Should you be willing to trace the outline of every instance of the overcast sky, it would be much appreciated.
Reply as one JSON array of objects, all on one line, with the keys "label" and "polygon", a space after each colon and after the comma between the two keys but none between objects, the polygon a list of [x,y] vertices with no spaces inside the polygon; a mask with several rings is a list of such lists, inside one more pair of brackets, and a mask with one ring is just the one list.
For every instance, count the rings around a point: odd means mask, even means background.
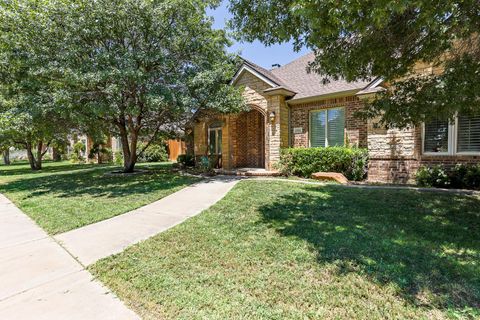
[{"label": "overcast sky", "polygon": [[[268,69],[270,69],[272,65],[277,63],[283,65],[309,52],[304,49],[299,52],[294,52],[292,44],[275,45],[270,47],[266,47],[257,41],[252,43],[236,43],[228,50],[232,52],[237,52],[241,51],[241,55],[242,57]],[[227,7],[227,1],[224,0],[223,4],[217,10],[209,10],[208,13],[215,18],[214,28],[225,28],[225,21],[227,21],[230,16]]]}]

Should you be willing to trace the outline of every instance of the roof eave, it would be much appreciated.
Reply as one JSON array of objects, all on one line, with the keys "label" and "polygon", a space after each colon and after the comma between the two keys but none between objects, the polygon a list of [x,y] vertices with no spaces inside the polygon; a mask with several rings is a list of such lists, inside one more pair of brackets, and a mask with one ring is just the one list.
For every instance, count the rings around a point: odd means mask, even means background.
[{"label": "roof eave", "polygon": [[269,96],[276,95],[282,95],[288,97],[292,97],[296,95],[297,93],[294,91],[288,88],[281,86],[278,87],[270,88],[263,91],[265,95]]},{"label": "roof eave", "polygon": [[360,91],[360,89],[354,89],[350,90],[347,90],[328,93],[319,95],[303,97],[301,98],[294,98],[290,100],[288,100],[288,103],[293,105],[295,104],[299,104],[313,102],[315,101],[328,99],[347,96],[351,96],[356,94],[356,93]]},{"label": "roof eave", "polygon": [[270,79],[256,70],[244,63],[239,69],[236,73],[235,75],[230,82],[230,85],[235,85],[238,81],[241,75],[245,72],[249,72],[266,83],[272,87],[277,87],[280,85],[279,84]]}]

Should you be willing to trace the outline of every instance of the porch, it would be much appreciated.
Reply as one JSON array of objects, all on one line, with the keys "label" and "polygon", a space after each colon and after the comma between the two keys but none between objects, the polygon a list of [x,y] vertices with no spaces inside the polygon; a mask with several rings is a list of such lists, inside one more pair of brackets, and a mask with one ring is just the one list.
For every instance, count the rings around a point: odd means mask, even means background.
[{"label": "porch", "polygon": [[218,174],[223,175],[247,176],[254,177],[274,177],[282,175],[278,171],[274,170],[269,170],[262,168],[236,168],[238,169],[233,169],[229,170],[225,169],[217,169],[214,171]]},{"label": "porch", "polygon": [[251,176],[270,176],[275,174],[275,171],[270,171],[271,167],[269,149],[270,145],[269,140],[271,137],[271,122],[267,120],[266,112],[262,109],[252,105],[250,110],[238,114],[222,115],[214,115],[206,116],[196,123],[194,127],[194,150],[197,161],[203,157],[208,156],[214,160],[216,169],[223,174],[248,175]]}]

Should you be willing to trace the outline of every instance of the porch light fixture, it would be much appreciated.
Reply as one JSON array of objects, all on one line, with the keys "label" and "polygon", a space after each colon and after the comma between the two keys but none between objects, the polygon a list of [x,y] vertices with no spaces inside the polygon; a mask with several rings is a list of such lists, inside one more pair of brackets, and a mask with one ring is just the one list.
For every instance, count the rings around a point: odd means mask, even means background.
[{"label": "porch light fixture", "polygon": [[275,117],[276,115],[275,111],[273,111],[269,113],[269,116],[270,122],[274,122],[275,121]]}]

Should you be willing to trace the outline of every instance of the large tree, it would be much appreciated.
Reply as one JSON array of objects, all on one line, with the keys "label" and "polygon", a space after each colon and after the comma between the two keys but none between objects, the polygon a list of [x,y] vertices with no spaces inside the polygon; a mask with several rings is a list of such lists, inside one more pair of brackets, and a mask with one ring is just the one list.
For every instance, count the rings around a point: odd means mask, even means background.
[{"label": "large tree", "polygon": [[9,165],[11,164],[10,157],[10,148],[11,148],[13,144],[12,143],[7,136],[1,133],[0,134],[0,152],[2,156],[3,160],[3,162],[5,165]]},{"label": "large tree", "polygon": [[169,131],[187,121],[201,109],[211,109],[223,112],[235,111],[244,107],[239,91],[227,84],[235,69],[235,57],[228,55],[225,48],[230,44],[224,31],[212,29],[212,20],[206,14],[207,7],[217,5],[219,1],[189,0],[78,0],[59,3],[50,15],[55,24],[59,25],[61,30],[66,30],[62,41],[64,45],[58,60],[71,101],[75,106],[74,112],[86,118],[103,121],[121,138],[125,172],[132,172],[139,156],[143,151],[138,148],[142,139],[144,149],[163,131]]},{"label": "large tree", "polygon": [[[259,40],[268,45],[293,40],[296,48],[307,47],[315,51],[316,59],[311,65],[311,71],[333,78],[344,78],[350,81],[381,76],[394,90],[390,90],[381,95],[369,106],[367,115],[371,117],[382,115],[385,124],[402,127],[437,117],[451,118],[458,112],[477,115],[480,111],[480,39],[478,33],[480,29],[480,2],[476,0],[402,1],[388,0],[384,1],[290,0],[230,0],[230,9],[234,15],[230,25],[238,31],[237,36],[248,41]],[[445,71],[437,74],[414,75],[414,67],[419,61],[439,67]]]},{"label": "large tree", "polygon": [[68,109],[57,93],[61,89],[61,85],[50,70],[55,61],[58,51],[57,42],[52,36],[52,30],[57,30],[51,26],[47,15],[50,8],[45,5],[48,1],[17,1],[13,0],[0,3],[0,134],[18,147],[26,150],[31,168],[36,171],[42,169],[42,159],[51,143],[57,138],[65,135],[73,124]]},{"label": "large tree", "polygon": [[[13,0],[0,4],[0,28],[4,35],[0,35],[0,55],[6,57],[1,64],[9,81],[2,80],[9,98],[9,125],[29,125],[37,137],[39,119],[60,119],[58,115],[73,115],[76,120],[94,124],[100,122],[121,138],[123,150],[125,172],[132,172],[140,154],[139,144],[146,148],[162,131],[171,131],[185,123],[204,108],[224,112],[231,112],[245,108],[239,90],[228,85],[228,81],[235,71],[236,58],[227,54],[226,49],[229,43],[224,31],[212,29],[212,19],[206,15],[206,7],[218,5],[218,0]],[[53,133],[57,134],[58,123],[50,123]]]}]

